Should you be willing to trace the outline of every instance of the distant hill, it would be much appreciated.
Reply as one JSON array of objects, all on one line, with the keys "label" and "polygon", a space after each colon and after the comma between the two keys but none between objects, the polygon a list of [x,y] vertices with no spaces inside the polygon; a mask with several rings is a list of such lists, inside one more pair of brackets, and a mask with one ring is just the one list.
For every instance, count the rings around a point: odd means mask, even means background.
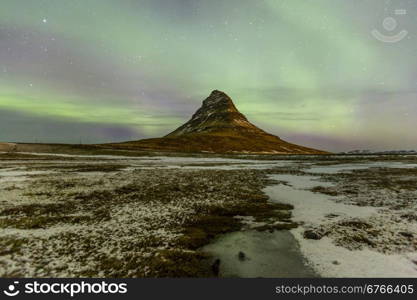
[{"label": "distant hill", "polygon": [[250,123],[246,117],[238,111],[231,98],[223,92],[215,90],[204,100],[202,105],[188,122],[164,137],[119,143],[106,144],[105,146],[109,146],[120,149],[170,151],[179,152],[200,152],[223,153],[253,153],[284,154],[326,154],[327,152],[297,145],[289,143],[274,135],[268,133]]}]

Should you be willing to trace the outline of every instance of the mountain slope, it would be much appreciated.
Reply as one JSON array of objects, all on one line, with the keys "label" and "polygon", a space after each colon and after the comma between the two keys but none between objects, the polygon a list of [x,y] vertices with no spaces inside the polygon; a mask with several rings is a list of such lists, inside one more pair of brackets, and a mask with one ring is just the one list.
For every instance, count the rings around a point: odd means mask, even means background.
[{"label": "mountain slope", "polygon": [[250,123],[244,115],[237,110],[231,98],[224,93],[216,90],[212,92],[208,98],[204,100],[202,105],[192,117],[189,121],[174,131],[162,138],[148,139],[117,144],[109,144],[113,147],[126,149],[145,150],[171,151],[178,152],[202,152],[225,153],[260,153],[283,154],[324,154],[326,152],[292,144],[282,140],[278,137],[270,134]]}]

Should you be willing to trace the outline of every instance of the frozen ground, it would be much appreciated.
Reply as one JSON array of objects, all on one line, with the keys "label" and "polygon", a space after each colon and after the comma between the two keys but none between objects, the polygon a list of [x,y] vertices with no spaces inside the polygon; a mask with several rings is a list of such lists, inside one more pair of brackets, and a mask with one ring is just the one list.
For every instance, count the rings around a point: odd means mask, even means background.
[{"label": "frozen ground", "polygon": [[[264,172],[250,169],[229,169],[235,162],[221,160],[224,170],[212,169],[213,164],[218,164],[218,159],[207,160],[160,158],[108,158],[61,156],[46,156],[26,154],[6,154],[0,158],[0,277],[91,277],[157,277],[210,276],[210,268],[203,265],[206,256],[197,249],[218,234],[241,229],[240,221],[233,216],[249,214],[259,217],[264,227],[267,218],[272,217],[277,221],[280,215],[274,216],[276,210],[283,211],[287,206],[267,204],[268,199],[261,191],[267,182]],[[194,168],[196,163],[205,164],[208,168]],[[237,161],[244,165],[251,162]]]},{"label": "frozen ground", "polygon": [[[310,191],[315,187],[334,187],[332,183],[319,181],[317,177],[309,175],[273,175],[274,180],[284,181],[287,185],[269,186],[266,191],[273,201],[282,201],[294,205],[293,220],[303,225],[291,231],[299,243],[301,251],[308,260],[311,266],[321,275],[327,277],[417,277],[417,228],[415,220],[396,219],[396,215],[401,215],[401,212],[393,212],[382,207],[366,206],[360,206],[353,204],[346,196],[332,196]],[[412,205],[406,209],[415,211],[416,206],[415,197]],[[306,232],[313,233],[312,237],[306,239]],[[364,193],[361,197],[370,197]]]},{"label": "frozen ground", "polygon": [[[226,235],[208,246],[211,254],[223,257],[223,274],[247,277],[272,276],[295,276],[309,274],[337,277],[350,276],[378,277],[397,276],[417,277],[417,217],[416,213],[417,159],[411,156],[383,157],[316,157],[312,156],[276,158],[166,157],[161,156],[139,157],[42,154],[36,153],[0,154],[0,276],[64,277],[91,276],[117,277],[190,276],[210,276],[204,263],[206,254],[197,250],[222,233],[243,230],[250,231]],[[245,246],[251,260],[235,261],[238,247],[222,251],[233,240],[244,242],[255,241],[260,244],[263,236],[269,236],[264,245]],[[298,227],[289,231],[296,239],[289,238],[287,231],[270,234],[266,232],[254,233],[254,228],[270,231],[295,227],[292,222],[300,223]],[[309,262],[297,273],[291,273],[291,265],[285,264],[285,257],[290,258],[294,265]],[[280,265],[289,272],[275,273],[272,266]],[[268,202],[264,192],[268,194],[273,202]],[[288,204],[295,206],[291,215]]]}]

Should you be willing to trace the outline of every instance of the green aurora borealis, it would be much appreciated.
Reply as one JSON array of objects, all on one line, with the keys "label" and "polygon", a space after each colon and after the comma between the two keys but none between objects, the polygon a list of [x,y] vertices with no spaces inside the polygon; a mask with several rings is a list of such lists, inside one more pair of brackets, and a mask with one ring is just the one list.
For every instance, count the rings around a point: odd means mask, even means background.
[{"label": "green aurora borealis", "polygon": [[[164,135],[185,122],[213,89],[223,90],[233,98],[238,108],[255,124],[292,142],[333,151],[357,149],[404,149],[417,148],[417,1],[345,0],[121,0],[1,0],[0,16],[0,141],[53,142],[105,142],[144,138]],[[397,43],[382,43],[371,35],[373,28],[391,36],[402,29],[408,30],[408,37]],[[398,20],[398,28],[392,33],[382,28],[382,22],[388,15]],[[407,15],[395,16],[394,9],[407,9]]]}]

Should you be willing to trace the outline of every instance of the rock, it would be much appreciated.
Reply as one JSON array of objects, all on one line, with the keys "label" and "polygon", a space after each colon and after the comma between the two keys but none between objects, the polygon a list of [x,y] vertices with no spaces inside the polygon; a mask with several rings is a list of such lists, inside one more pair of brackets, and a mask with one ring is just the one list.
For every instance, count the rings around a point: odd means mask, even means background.
[{"label": "rock", "polygon": [[336,218],[340,216],[339,214],[331,213],[329,214],[328,214],[324,217],[329,218]]},{"label": "rock", "polygon": [[307,239],[320,240],[322,238],[322,234],[316,231],[312,230],[306,230],[304,233],[303,237]]},{"label": "rock", "polygon": [[375,247],[376,245],[376,243],[368,238],[364,233],[357,233],[353,235],[352,236],[352,240],[358,243],[366,244],[370,246],[371,247]]},{"label": "rock", "polygon": [[238,259],[241,261],[245,261],[246,260],[246,256],[244,252],[240,251],[238,254]]},{"label": "rock", "polygon": [[399,232],[399,234],[407,238],[413,238],[413,233],[409,232]]},{"label": "rock", "polygon": [[355,218],[348,220],[344,220],[340,222],[339,221],[339,225],[356,229],[360,229],[364,230],[372,228],[372,225],[362,220],[357,218]]},{"label": "rock", "polygon": [[340,262],[336,260],[332,262],[334,265],[340,265]]},{"label": "rock", "polygon": [[213,274],[217,277],[218,277],[220,272],[220,267],[221,261],[220,259],[216,259],[212,265],[211,267],[212,269]]}]

